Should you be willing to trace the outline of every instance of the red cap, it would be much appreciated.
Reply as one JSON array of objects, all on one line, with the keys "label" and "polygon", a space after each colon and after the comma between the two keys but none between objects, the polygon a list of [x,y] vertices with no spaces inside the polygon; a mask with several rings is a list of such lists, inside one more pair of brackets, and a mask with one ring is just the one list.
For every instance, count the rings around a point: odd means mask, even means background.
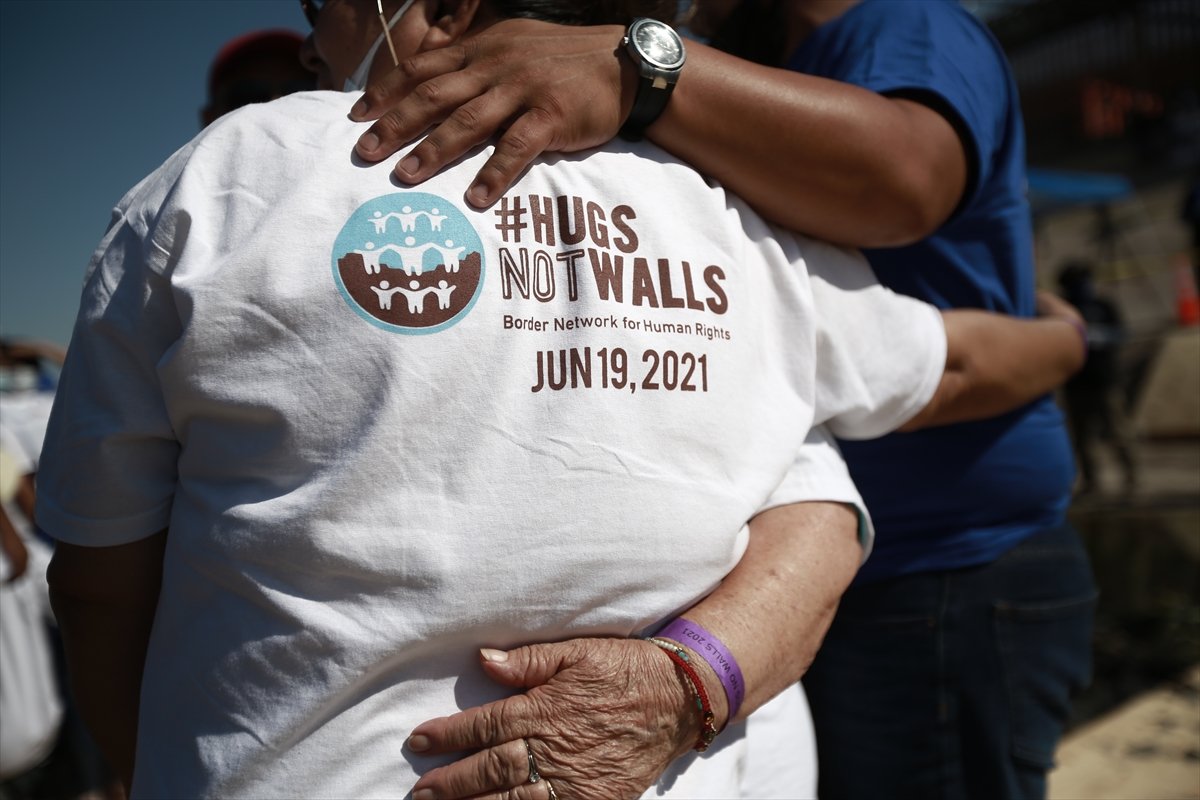
[{"label": "red cap", "polygon": [[303,36],[294,31],[286,29],[271,29],[248,33],[232,39],[223,46],[214,59],[209,69],[208,86],[210,95],[229,66],[244,57],[261,53],[280,52],[298,58],[299,49],[304,40]]}]

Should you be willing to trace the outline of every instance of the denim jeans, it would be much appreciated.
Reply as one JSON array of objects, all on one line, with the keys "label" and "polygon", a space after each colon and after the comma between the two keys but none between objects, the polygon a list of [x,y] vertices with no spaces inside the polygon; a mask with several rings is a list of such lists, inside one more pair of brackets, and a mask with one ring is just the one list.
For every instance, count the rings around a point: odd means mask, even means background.
[{"label": "denim jeans", "polygon": [[920,798],[924,800],[1028,800],[1045,797],[1046,777],[1069,710],[1070,695],[1091,681],[1091,622],[1097,595],[1087,556],[1076,531],[1066,526],[1034,534],[992,564],[946,572],[918,574],[850,588],[805,682],[817,732],[819,796],[824,800],[847,798]]}]

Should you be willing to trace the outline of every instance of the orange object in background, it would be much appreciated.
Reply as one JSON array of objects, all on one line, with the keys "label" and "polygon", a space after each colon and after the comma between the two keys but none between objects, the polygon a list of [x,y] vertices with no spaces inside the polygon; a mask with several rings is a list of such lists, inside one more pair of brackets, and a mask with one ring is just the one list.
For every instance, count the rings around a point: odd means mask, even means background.
[{"label": "orange object in background", "polygon": [[1181,254],[1176,258],[1175,276],[1176,290],[1177,316],[1180,326],[1200,325],[1200,297],[1198,293],[1193,270],[1186,254]]}]

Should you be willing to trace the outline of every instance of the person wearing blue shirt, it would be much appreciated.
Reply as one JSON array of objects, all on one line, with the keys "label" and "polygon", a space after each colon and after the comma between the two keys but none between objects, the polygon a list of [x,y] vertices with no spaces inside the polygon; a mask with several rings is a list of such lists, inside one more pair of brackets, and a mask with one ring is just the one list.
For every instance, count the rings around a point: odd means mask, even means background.
[{"label": "person wearing blue shirt", "polygon": [[[1000,418],[861,442],[842,442],[842,450],[879,529],[877,549],[845,597],[838,617],[805,680],[818,732],[822,796],[936,796],[937,787],[956,788],[968,797],[1042,797],[1071,691],[1089,680],[1090,618],[1096,593],[1078,537],[1064,522],[1075,472],[1070,446],[1058,408],[1049,396]],[[899,3],[866,0],[815,30],[788,59],[787,68],[922,102],[948,119],[958,133],[967,162],[967,184],[958,206],[941,228],[912,245],[865,250],[880,281],[895,290],[945,307],[976,307],[1027,317],[1034,312],[1032,224],[1025,196],[1024,135],[1017,90],[999,46],[984,26],[954,2]]]},{"label": "person wearing blue shirt", "polygon": [[[1064,518],[1074,477],[1070,447],[1059,411],[1048,396],[1001,418],[844,445],[844,452],[878,527],[876,550],[845,597],[823,646],[805,679],[816,723],[822,797],[1041,798],[1074,691],[1090,679],[1090,633],[1095,590],[1085,549]],[[884,285],[943,307],[982,308],[1026,317],[1036,312],[1031,221],[1024,194],[1025,146],[1017,89],[1000,47],[983,25],[952,0],[699,0],[688,25],[713,45],[687,44],[687,58],[669,102],[644,135],[741,195],[773,222],[840,244],[862,247]],[[593,27],[565,37],[539,23],[506,20],[453,59],[419,56],[368,90],[351,116],[378,120],[359,140],[356,153],[378,161],[443,119],[393,170],[401,182],[418,183],[506,124],[491,156],[466,192],[467,203],[486,208],[540,152],[580,150],[613,137],[631,112],[638,76],[620,46],[620,26]]]}]

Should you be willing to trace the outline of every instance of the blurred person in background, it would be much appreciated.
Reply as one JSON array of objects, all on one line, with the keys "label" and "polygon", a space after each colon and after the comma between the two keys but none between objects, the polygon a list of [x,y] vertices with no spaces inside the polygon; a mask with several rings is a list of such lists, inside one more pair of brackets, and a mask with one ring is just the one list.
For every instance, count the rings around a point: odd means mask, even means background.
[{"label": "blurred person in background", "polygon": [[266,102],[295,92],[315,89],[315,76],[300,63],[299,52],[304,37],[291,30],[277,29],[247,33],[226,43],[217,54],[210,67],[208,79],[208,99],[201,112],[202,126],[206,126],[228,112],[248,104]]},{"label": "blurred person in background", "polygon": [[0,505],[0,541],[3,545],[0,563],[0,700],[0,799],[5,800],[122,797],[121,789],[79,719],[67,687],[61,656],[61,643],[50,610],[46,578],[51,542],[38,536],[33,522],[37,476],[42,444],[65,351],[56,345],[41,342],[4,340],[0,344],[0,459],[3,463],[3,501]]},{"label": "blurred person in background", "polygon": [[[983,308],[1026,317],[1035,314],[1032,226],[1025,194],[1025,141],[1016,85],[1000,47],[985,26],[951,0],[727,0],[693,3],[690,26],[715,46],[692,45],[674,90],[655,117],[629,120],[641,88],[618,26],[595,27],[564,38],[534,21],[509,21],[451,53],[419,55],[369,88],[351,116],[379,120],[358,140],[356,154],[376,162],[434,126],[394,167],[398,180],[418,184],[503,126],[495,151],[464,192],[477,208],[491,204],[539,152],[585,149],[618,135],[646,137],[739,193],[767,218],[803,233],[862,248],[883,285],[945,308]],[[805,681],[817,726],[822,797],[905,797],[1040,798],[1074,691],[1090,681],[1094,584],[1084,544],[1065,520],[1074,474],[1071,448],[1059,410],[1049,395],[993,420],[845,444],[843,450],[878,526],[878,546],[849,591]]]},{"label": "blurred person in background", "polygon": [[17,501],[18,491],[31,470],[20,445],[0,426],[0,800],[27,800],[69,797],[62,764],[49,758],[58,740],[64,708],[55,671],[51,637],[52,618],[45,576],[50,557],[49,547],[31,536]]},{"label": "blurred person in background", "polygon": [[1081,475],[1078,493],[1088,494],[1096,490],[1098,482],[1095,452],[1099,443],[1107,443],[1122,468],[1125,490],[1131,493],[1137,486],[1137,473],[1128,434],[1128,420],[1120,394],[1120,352],[1128,336],[1117,306],[1097,293],[1092,264],[1076,260],[1065,265],[1059,272],[1058,281],[1063,298],[1077,309],[1085,322],[1087,334],[1087,359],[1082,369],[1069,379],[1064,388],[1064,398]]}]

